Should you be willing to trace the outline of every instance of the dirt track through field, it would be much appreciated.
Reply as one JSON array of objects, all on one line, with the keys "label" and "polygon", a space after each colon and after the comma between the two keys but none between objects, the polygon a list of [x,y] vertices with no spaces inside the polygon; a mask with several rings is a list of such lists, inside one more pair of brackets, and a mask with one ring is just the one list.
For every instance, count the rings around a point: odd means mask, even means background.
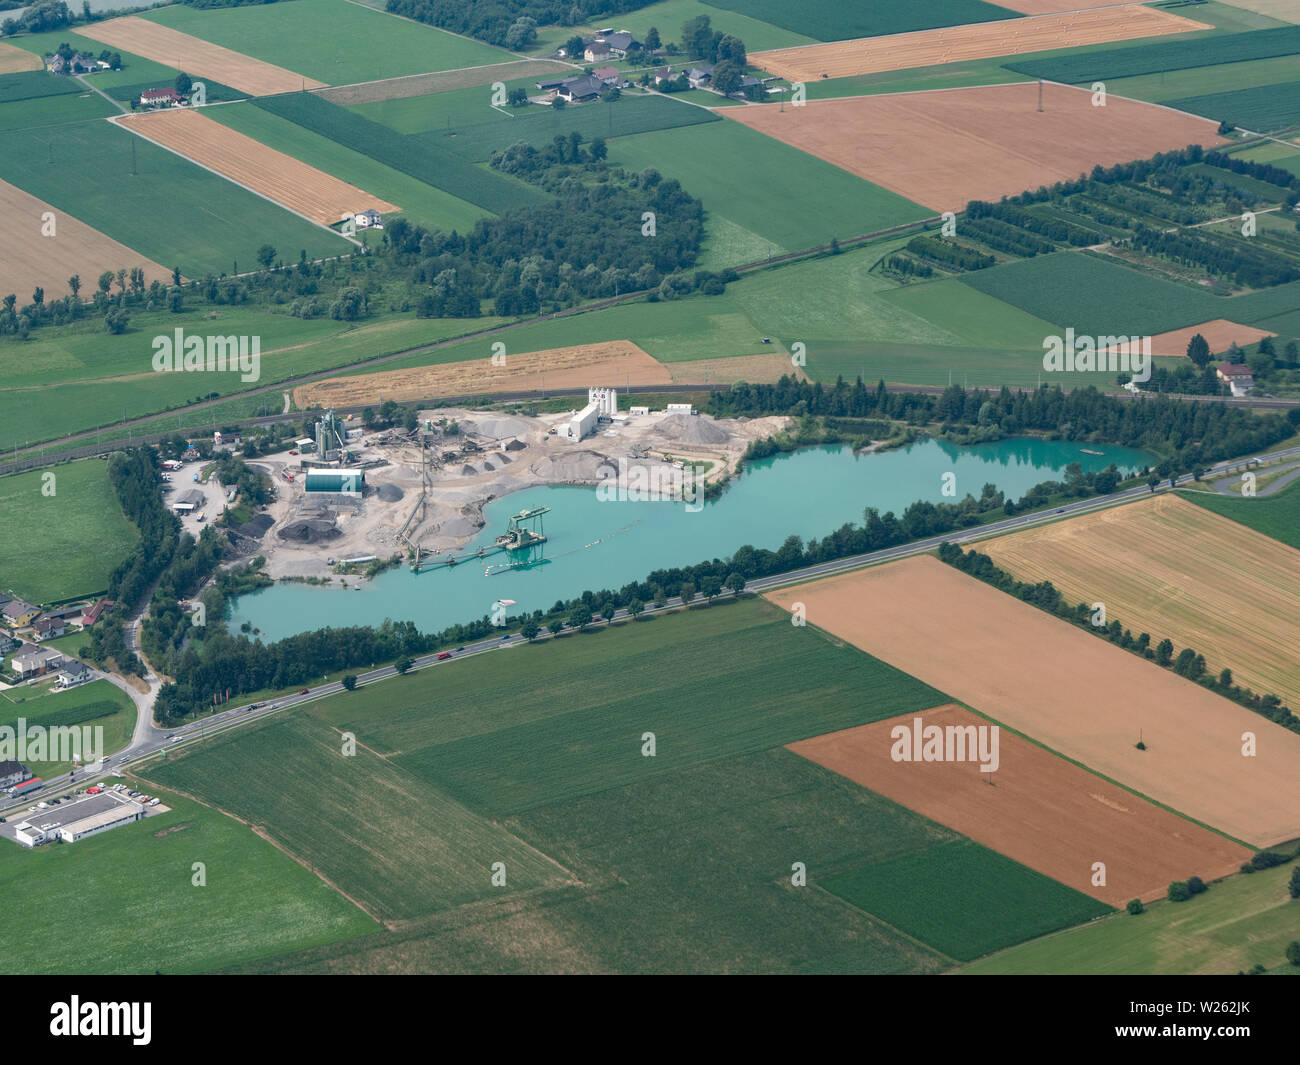
[{"label": "dirt track through field", "polygon": [[168,110],[120,117],[114,120],[156,143],[170,149],[321,224],[333,225],[343,217],[371,208],[383,214],[398,211],[399,207],[267,146],[188,108]]},{"label": "dirt track through field", "polygon": [[659,385],[672,383],[667,367],[630,341],[621,340],[523,353],[505,353],[505,365],[492,364],[492,342],[485,338],[483,358],[324,380],[295,388],[293,397],[298,410],[312,405],[339,406],[480,394],[490,392],[540,390],[594,386]]},{"label": "dirt track through field", "polygon": [[78,32],[87,37],[185,72],[196,80],[209,79],[254,96],[267,95],[323,87],[325,83],[205,41],[136,16],[127,16],[78,27]]},{"label": "dirt track through field", "polygon": [[520,60],[461,69],[405,76],[357,84],[322,88],[316,91],[316,95],[341,106],[347,106],[428,95],[457,89],[508,81],[521,78],[544,77],[560,74],[567,76],[574,74],[574,68],[559,62],[547,60]]},{"label": "dirt track through field", "polygon": [[1211,25],[1143,6],[1134,5],[996,21],[751,53],[749,63],[794,82],[802,82],[1013,55],[1209,29]]},{"label": "dirt track through field", "polygon": [[720,113],[935,210],[962,210],[970,199],[994,200],[1032,188],[1078,177],[1097,164],[1111,165],[1196,143],[1211,145],[1223,143],[1214,122],[1145,103],[1110,97],[1104,107],[1093,107],[1090,91],[1052,83],[1043,85],[1043,112],[1038,111],[1038,84],[1029,82],[971,88],[812,101],[799,109],[772,104],[720,109]]},{"label": "dirt track through field", "polygon": [[[104,270],[143,268],[147,283],[157,280],[170,284],[171,272],[110,237],[14,186],[0,181],[0,214],[7,219],[3,257],[0,257],[0,291],[26,294],[20,302],[28,302],[30,293],[37,284],[45,289],[47,299],[60,298],[69,292],[68,279],[75,274],[81,277],[83,298],[93,292],[95,280]],[[54,236],[42,236],[43,219],[48,211],[53,214]]]},{"label": "dirt track through field", "polygon": [[985,542],[978,548],[1023,581],[1051,580],[1071,602],[1104,602],[1108,614],[1136,634],[1146,630],[1156,641],[1167,636],[1179,650],[1189,646],[1205,656],[1210,673],[1231,667],[1235,683],[1280,696],[1291,707],[1300,709],[1300,657],[1295,653],[1300,626],[1300,551],[1177,496],[1162,497],[1054,523]]},{"label": "dirt track through field", "polygon": [[44,63],[39,55],[0,41],[0,75],[43,69]]},{"label": "dirt track through field", "polygon": [[[1185,815],[1258,847],[1300,837],[1300,736],[1197,685],[926,556],[919,556],[769,593],[768,598],[788,609],[793,602],[805,603],[807,621],[888,662],[1058,752]],[[1256,754],[1243,756],[1243,734],[1256,735]]]},{"label": "dirt track through field", "polygon": [[[900,725],[912,731],[914,717],[941,728],[989,725],[985,720],[961,707],[950,705],[811,738],[788,746],[792,751],[1077,890],[1118,908],[1134,897],[1149,901],[1164,896],[1169,882],[1197,875],[1206,881],[1236,872],[1251,851],[1137,796],[1008,731],[999,729],[997,771],[987,775],[972,761],[893,761],[891,731]],[[1105,885],[1094,885],[1093,862],[1105,863]]]}]

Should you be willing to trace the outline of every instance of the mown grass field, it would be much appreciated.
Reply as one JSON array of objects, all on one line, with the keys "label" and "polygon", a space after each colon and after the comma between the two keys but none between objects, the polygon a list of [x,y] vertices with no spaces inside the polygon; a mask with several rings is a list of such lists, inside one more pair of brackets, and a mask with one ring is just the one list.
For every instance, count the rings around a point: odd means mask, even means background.
[{"label": "mown grass field", "polygon": [[332,85],[339,85],[426,72],[492,64],[513,58],[512,54],[487,44],[341,0],[293,0],[285,3],[220,9],[201,9],[180,5],[140,13],[143,18]]},{"label": "mown grass field", "polygon": [[147,770],[148,778],[165,787],[177,787],[260,827],[277,843],[321,873],[369,912],[385,920],[407,918],[490,897],[505,890],[491,884],[492,863],[505,862],[508,890],[519,893],[562,884],[568,876],[558,865],[371,749],[366,734],[358,733],[355,755],[344,757],[339,733],[322,722],[294,714],[202,744]]},{"label": "mown grass field", "polygon": [[[494,817],[615,787],[715,758],[761,750],[801,738],[941,703],[944,696],[881,662],[790,625],[787,619],[764,602],[754,601],[623,626],[614,631],[572,635],[556,642],[515,648],[503,661],[469,660],[455,668],[407,677],[399,688],[379,685],[323,707],[333,725],[356,732],[360,740],[479,812]],[[657,755],[643,758],[640,737],[648,731],[657,735]],[[619,661],[617,687],[604,683],[612,657]],[[736,672],[739,661],[754,663],[746,672]]]},{"label": "mown grass field", "polygon": [[[185,798],[163,795],[171,811],[70,845],[54,844],[30,851],[10,842],[0,849],[0,887],[8,897],[40,899],[42,908],[65,915],[68,925],[55,935],[49,922],[34,920],[28,907],[8,905],[0,922],[8,956],[21,960],[22,971],[32,974],[174,974],[202,972],[372,932],[377,925],[310,872],[240,824]],[[206,887],[192,886],[195,861],[205,865]]]},{"label": "mown grass field", "polygon": [[107,476],[107,462],[90,458],[44,471],[33,471],[0,478],[0,543],[4,544],[0,576],[0,586],[33,603],[48,603],[103,591],[114,568],[125,558],[139,537],[136,529],[125,517]]},{"label": "mown grass field", "polygon": [[1271,132],[1300,124],[1300,81],[1291,81],[1270,85],[1257,85],[1232,91],[1204,94],[1163,101],[1167,106],[1219,121],[1225,121],[1256,132]]},{"label": "mown grass field", "polygon": [[206,110],[205,115],[244,134],[401,207],[403,216],[415,223],[450,231],[467,232],[477,220],[490,214],[485,209],[382,163],[354,149],[247,102]]},{"label": "mown grass field", "polygon": [[[38,724],[47,729],[60,724],[78,728],[102,729],[102,746],[92,752],[100,756],[114,753],[126,746],[132,735],[136,720],[135,705],[127,694],[107,680],[99,679],[66,691],[53,690],[51,682],[30,688],[16,688],[0,693],[0,726],[8,725],[16,730],[18,719],[25,719],[28,728]],[[71,760],[28,760],[24,761],[33,775],[47,779],[61,775],[72,767]],[[93,751],[88,746],[82,748],[83,760]],[[107,711],[91,717],[83,717],[83,713]],[[47,748],[47,754],[57,753]]]},{"label": "mown grass field", "polygon": [[[815,39],[725,7],[696,0],[662,0],[656,3],[617,16],[614,20],[618,28],[632,32],[641,40],[650,26],[657,27],[664,41],[679,41],[682,24],[700,15],[709,16],[713,31],[740,37],[750,51],[815,43]],[[544,27],[541,38],[553,40],[552,48],[559,47],[578,29],[569,27]],[[588,33],[610,25],[609,21],[590,23],[582,32]]]},{"label": "mown grass field", "polygon": [[487,161],[494,151],[502,150],[521,140],[538,148],[545,147],[556,137],[578,132],[586,142],[596,138],[611,139],[662,130],[724,121],[711,111],[679,102],[662,95],[636,95],[629,93],[610,103],[596,101],[557,110],[533,105],[515,112],[515,120],[498,121],[492,120],[445,129],[434,127],[428,132],[418,135],[419,139],[474,161]]},{"label": "mown grass field", "polygon": [[[293,255],[304,248],[310,258],[341,254],[353,245],[218,176],[105,121],[90,121],[43,128],[8,131],[0,135],[0,177],[122,242],[143,256],[168,267],[179,266],[186,277],[234,271],[236,260],[246,269],[255,265],[256,250],[267,242]],[[77,166],[61,165],[58,160],[77,159]]]},{"label": "mown grass field", "polygon": [[1292,484],[1271,496],[1251,499],[1235,498],[1217,494],[1199,492],[1183,494],[1187,500],[1292,547],[1300,549],[1300,484]]},{"label": "mown grass field", "polygon": [[1277,84],[1294,80],[1297,60],[1295,55],[1149,74],[1108,80],[1106,86],[1109,94],[1156,102],[1160,102],[1212,92],[1226,92],[1253,86]]},{"label": "mown grass field", "polygon": [[104,118],[116,112],[114,107],[97,94],[65,94],[0,104],[0,131],[33,130],[38,137],[44,135],[47,127]]},{"label": "mown grass field", "polygon": [[[1112,912],[1108,906],[965,838],[924,851],[873,864],[827,878],[824,888],[959,961],[968,961],[998,949]],[[959,908],[952,905],[955,897],[961,900]]]},{"label": "mown grass field", "polygon": [[1169,976],[1186,975],[1230,975],[1261,964],[1270,969],[1285,966],[1286,944],[1300,938],[1300,907],[1289,897],[1287,886],[1292,864],[1247,875],[1238,875],[1211,885],[1208,891],[1183,903],[1156,902],[1142,915],[1117,914],[1100,921],[1017,946],[965,967],[964,973],[984,975],[1097,975],[1128,974]]},{"label": "mown grass field", "polygon": [[794,6],[784,0],[710,0],[711,6],[728,9],[822,41],[842,40],[1021,17],[1020,12],[975,0],[937,0],[921,5],[902,0],[864,5],[845,4],[834,0],[807,0]]},{"label": "mown grass field", "polygon": [[0,77],[0,103],[5,103],[68,94],[76,94],[84,91],[82,84],[75,79],[63,77],[41,70],[8,74]]},{"label": "mown grass field", "polygon": [[930,210],[858,178],[834,166],[734,122],[671,129],[617,140],[609,144],[609,161],[636,170],[651,168],[678,179],[690,194],[703,200],[711,215],[720,215],[771,244],[773,252],[793,251],[931,216]]}]

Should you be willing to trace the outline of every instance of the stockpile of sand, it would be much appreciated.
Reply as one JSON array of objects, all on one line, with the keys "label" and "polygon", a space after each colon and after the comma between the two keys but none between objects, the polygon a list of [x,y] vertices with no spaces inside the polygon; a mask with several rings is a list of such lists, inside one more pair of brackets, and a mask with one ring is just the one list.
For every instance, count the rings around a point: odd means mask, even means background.
[{"label": "stockpile of sand", "polygon": [[530,468],[533,473],[544,480],[557,481],[594,481],[602,475],[598,472],[602,466],[608,466],[609,460],[604,456],[594,452],[584,450],[550,456],[537,460]]},{"label": "stockpile of sand", "polygon": [[529,431],[532,426],[520,419],[506,416],[462,419],[461,423],[464,428],[476,434],[496,440],[518,436]]},{"label": "stockpile of sand", "polygon": [[730,440],[730,434],[707,418],[695,415],[675,414],[667,416],[656,428],[659,434],[670,440],[694,444],[720,444]]}]

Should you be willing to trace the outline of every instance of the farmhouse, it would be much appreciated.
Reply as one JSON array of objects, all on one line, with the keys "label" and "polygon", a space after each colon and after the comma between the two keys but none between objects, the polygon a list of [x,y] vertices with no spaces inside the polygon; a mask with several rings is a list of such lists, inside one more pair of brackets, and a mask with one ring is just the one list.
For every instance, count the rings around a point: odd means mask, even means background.
[{"label": "farmhouse", "polygon": [[50,648],[40,649],[33,647],[14,656],[11,660],[13,670],[21,680],[46,674],[49,670],[62,664],[65,660],[65,656],[57,650]]},{"label": "farmhouse", "polygon": [[42,617],[35,621],[33,628],[33,638],[38,642],[64,635],[67,631],[65,622],[60,619],[49,617]]},{"label": "farmhouse", "polygon": [[675,80],[678,75],[670,65],[665,67],[657,68],[654,72],[654,83],[658,85]]},{"label": "farmhouse", "polygon": [[83,628],[88,628],[97,622],[100,616],[114,605],[113,601],[106,599],[99,599],[94,605],[86,609],[82,614],[81,621]]},{"label": "farmhouse", "polygon": [[714,67],[707,64],[700,66],[692,67],[686,71],[687,78],[692,88],[699,88],[710,83],[713,75]]},{"label": "farmhouse", "polygon": [[557,91],[557,95],[569,102],[581,102],[596,99],[605,88],[605,84],[599,79],[593,76],[584,76],[566,80]]},{"label": "farmhouse", "polygon": [[542,91],[554,92],[560,88],[564,83],[566,79],[553,79],[544,81],[537,82],[537,88]]},{"label": "farmhouse", "polygon": [[96,60],[77,51],[67,58],[62,55],[56,54],[50,54],[45,57],[47,67],[51,73],[73,75],[93,72],[99,68]]},{"label": "farmhouse", "polygon": [[1217,372],[1217,377],[1229,385],[1233,396],[1246,396],[1253,390],[1253,373],[1245,364],[1224,363],[1219,366]]},{"label": "farmhouse", "polygon": [[27,766],[13,759],[0,761],[0,789],[6,789],[30,778],[31,774]]},{"label": "farmhouse", "polygon": [[181,98],[175,89],[169,88],[147,89],[139,95],[141,104],[145,106],[172,106],[178,104]]},{"label": "farmhouse", "polygon": [[622,76],[616,68],[612,66],[605,66],[603,67],[595,68],[592,73],[592,77],[599,79],[603,84],[617,86],[622,84],[623,80]]},{"label": "farmhouse", "polygon": [[626,58],[629,52],[638,50],[642,47],[641,42],[637,41],[630,32],[619,31],[613,33],[598,35],[597,41],[604,43],[610,54],[619,59]]},{"label": "farmhouse", "polygon": [[29,624],[41,613],[40,609],[21,599],[13,599],[0,606],[0,614],[10,623],[17,626],[25,626]]},{"label": "farmhouse", "polygon": [[594,41],[587,45],[584,53],[584,57],[587,62],[592,63],[599,61],[606,61],[611,57],[612,53],[610,46],[604,42],[600,41]]}]

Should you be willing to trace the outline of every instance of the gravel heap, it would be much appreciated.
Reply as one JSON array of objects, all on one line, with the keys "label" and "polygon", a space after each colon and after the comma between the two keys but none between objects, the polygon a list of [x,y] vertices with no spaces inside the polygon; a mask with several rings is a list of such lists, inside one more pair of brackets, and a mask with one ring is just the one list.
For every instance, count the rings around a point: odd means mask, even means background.
[{"label": "gravel heap", "polygon": [[670,440],[695,444],[719,444],[730,440],[730,434],[706,417],[696,415],[674,414],[668,416],[661,421],[657,429],[660,434]]}]

